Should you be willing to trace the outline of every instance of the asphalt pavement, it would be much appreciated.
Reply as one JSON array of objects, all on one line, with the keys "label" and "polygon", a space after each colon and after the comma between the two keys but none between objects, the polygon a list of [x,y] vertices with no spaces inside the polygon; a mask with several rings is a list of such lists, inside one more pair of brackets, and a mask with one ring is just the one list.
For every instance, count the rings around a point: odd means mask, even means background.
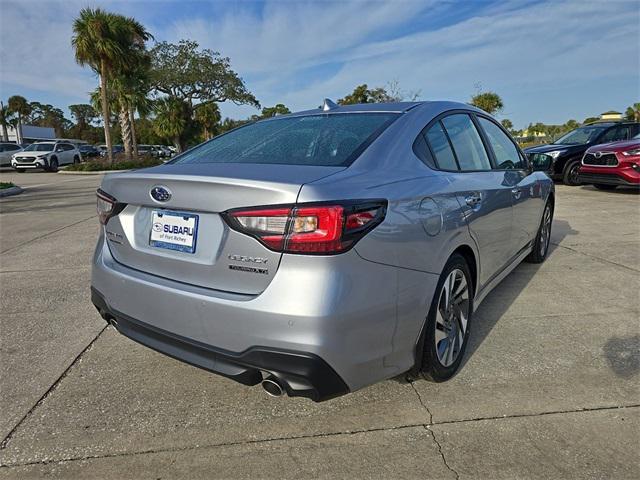
[{"label": "asphalt pavement", "polygon": [[629,191],[602,192],[589,187],[558,187],[550,257],[542,266],[522,264],[486,299],[476,315],[463,369],[453,380],[441,384],[393,379],[319,405],[302,398],[269,398],[259,387],[249,388],[189,366],[142,347],[107,328],[89,301],[90,262],[99,226],[95,214],[95,191],[101,176],[1,172],[0,181],[11,181],[26,189],[21,195],[0,199],[0,478],[373,478],[457,479],[462,478],[581,478],[634,479],[640,474],[640,193]]}]

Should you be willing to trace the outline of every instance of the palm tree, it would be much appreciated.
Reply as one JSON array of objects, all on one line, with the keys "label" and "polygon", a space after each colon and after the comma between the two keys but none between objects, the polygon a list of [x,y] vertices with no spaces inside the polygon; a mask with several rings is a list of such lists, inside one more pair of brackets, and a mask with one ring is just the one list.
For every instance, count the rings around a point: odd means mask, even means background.
[{"label": "palm tree", "polygon": [[195,118],[203,126],[204,132],[205,140],[209,140],[213,136],[212,134],[215,127],[221,120],[221,114],[217,104],[215,103],[208,103],[203,105],[199,105],[195,107]]},{"label": "palm tree", "polygon": [[22,124],[22,119],[26,116],[28,116],[31,111],[28,101],[23,97],[18,95],[14,95],[8,99],[8,109],[10,112],[15,113],[17,117],[16,130],[16,135],[17,143],[21,144],[23,143]]},{"label": "palm tree", "polygon": [[2,130],[2,140],[7,143],[9,139],[7,126],[9,125],[9,118],[11,114],[9,110],[8,106],[5,106],[0,100],[0,123]]},{"label": "palm tree", "polygon": [[111,138],[109,124],[110,115],[108,99],[108,82],[113,76],[127,70],[132,51],[136,49],[144,48],[144,44],[151,36],[141,24],[133,19],[120,15],[107,12],[99,8],[93,9],[84,7],[74,22],[72,44],[75,50],[75,56],[78,64],[92,68],[100,77],[100,86],[102,110],[109,163],[113,163]]},{"label": "palm tree", "polygon": [[627,120],[634,121],[640,121],[640,103],[635,103],[631,106],[630,106],[626,109],[625,116]]},{"label": "palm tree", "polygon": [[156,116],[154,124],[154,129],[158,135],[172,140],[179,153],[182,152],[182,140],[180,136],[186,125],[186,113],[189,109],[188,105],[180,99],[173,97],[167,97],[159,99],[155,103],[155,110]]}]

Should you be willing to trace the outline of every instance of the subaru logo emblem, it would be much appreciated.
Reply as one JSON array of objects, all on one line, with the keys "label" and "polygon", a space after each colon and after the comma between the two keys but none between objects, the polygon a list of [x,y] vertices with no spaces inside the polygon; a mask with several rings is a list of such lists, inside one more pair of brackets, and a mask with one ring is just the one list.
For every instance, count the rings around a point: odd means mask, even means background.
[{"label": "subaru logo emblem", "polygon": [[596,152],[595,155],[596,158],[600,158],[602,155],[602,153],[600,152]]},{"label": "subaru logo emblem", "polygon": [[160,186],[155,186],[151,189],[150,194],[153,199],[158,202],[166,202],[171,199],[172,195],[170,191],[166,187]]}]

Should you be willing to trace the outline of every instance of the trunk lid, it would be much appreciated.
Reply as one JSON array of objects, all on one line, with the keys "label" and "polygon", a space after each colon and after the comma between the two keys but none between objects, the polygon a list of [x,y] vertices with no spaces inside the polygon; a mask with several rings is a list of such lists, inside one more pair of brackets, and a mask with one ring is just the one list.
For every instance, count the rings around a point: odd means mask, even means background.
[{"label": "trunk lid", "polygon": [[[328,167],[245,164],[170,164],[137,171],[104,176],[101,189],[126,205],[125,209],[106,223],[105,233],[110,250],[116,261],[134,269],[189,284],[225,291],[248,294],[259,294],[266,288],[277,271],[281,254],[270,250],[253,238],[230,229],[219,213],[234,208],[295,203],[302,185],[341,171],[345,167]],[[197,216],[194,253],[153,246],[150,241],[153,223],[162,215],[175,212],[183,214],[185,219]],[[162,203],[152,198],[151,191],[155,187],[161,187],[170,193],[170,198]]]}]

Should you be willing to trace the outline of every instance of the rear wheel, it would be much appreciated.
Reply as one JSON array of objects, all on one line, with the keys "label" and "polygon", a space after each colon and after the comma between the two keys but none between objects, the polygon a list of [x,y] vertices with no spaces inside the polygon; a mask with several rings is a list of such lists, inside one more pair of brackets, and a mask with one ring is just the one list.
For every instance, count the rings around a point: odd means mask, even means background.
[{"label": "rear wheel", "polygon": [[580,162],[578,161],[573,161],[566,164],[564,169],[563,176],[563,184],[571,186],[577,186],[581,184],[578,177],[579,176]]},{"label": "rear wheel", "polygon": [[539,229],[531,253],[526,257],[526,261],[532,263],[542,263],[546,258],[550,241],[550,237],[553,217],[553,208],[552,204],[549,200],[545,206],[545,207]]},{"label": "rear wheel", "polygon": [[604,184],[594,184],[594,187],[600,190],[612,190],[616,189],[617,186],[616,185]]},{"label": "rear wheel", "polygon": [[73,163],[76,164],[80,163],[80,157],[76,156],[74,156]]},{"label": "rear wheel", "polygon": [[463,357],[469,335],[469,326],[472,314],[473,294],[472,281],[469,268],[464,257],[455,253],[447,263],[440,277],[436,290],[427,318],[424,341],[422,365],[422,372],[427,379],[437,382],[447,381],[455,374],[459,367]]}]

